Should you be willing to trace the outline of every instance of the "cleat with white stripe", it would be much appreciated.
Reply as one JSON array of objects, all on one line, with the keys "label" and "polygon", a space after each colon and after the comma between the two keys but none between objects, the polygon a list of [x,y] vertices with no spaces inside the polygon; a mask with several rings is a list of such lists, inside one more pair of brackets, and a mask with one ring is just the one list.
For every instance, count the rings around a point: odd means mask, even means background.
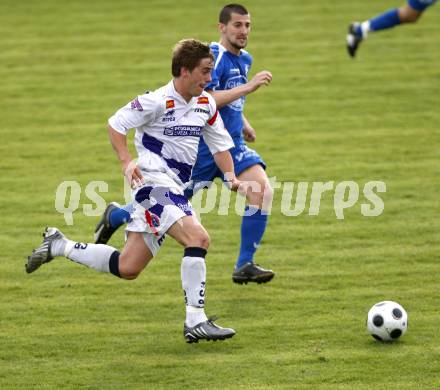
[{"label": "cleat with white stripe", "polygon": [[221,327],[214,323],[217,318],[213,317],[192,327],[188,327],[184,324],[184,331],[183,333],[187,343],[196,343],[200,340],[208,340],[206,341],[214,340],[212,341],[223,340],[233,337],[236,333],[234,329]]},{"label": "cleat with white stripe", "polygon": [[43,241],[38,248],[34,249],[32,253],[28,258],[28,260],[25,266],[27,273],[31,273],[38,269],[42,264],[50,262],[54,258],[51,253],[51,249],[52,243],[56,240],[60,239],[64,239],[64,235],[55,227],[47,227],[43,233]]}]

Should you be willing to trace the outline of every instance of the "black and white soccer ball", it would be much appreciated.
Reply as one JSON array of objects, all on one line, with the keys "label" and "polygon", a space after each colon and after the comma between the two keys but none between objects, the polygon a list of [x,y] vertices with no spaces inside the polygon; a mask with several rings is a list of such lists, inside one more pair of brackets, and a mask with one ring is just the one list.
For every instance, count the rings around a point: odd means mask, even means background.
[{"label": "black and white soccer ball", "polygon": [[392,301],[382,301],[372,306],[368,313],[367,320],[367,327],[368,331],[376,340],[383,341],[395,341],[404,335],[407,330],[408,324],[408,317],[407,313],[403,307],[397,303]]}]

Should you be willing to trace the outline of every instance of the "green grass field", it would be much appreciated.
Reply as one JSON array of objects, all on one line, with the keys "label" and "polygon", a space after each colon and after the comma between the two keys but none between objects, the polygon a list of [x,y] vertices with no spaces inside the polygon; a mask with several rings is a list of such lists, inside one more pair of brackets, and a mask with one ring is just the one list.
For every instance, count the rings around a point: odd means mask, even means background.
[{"label": "green grass field", "polygon": [[[43,227],[54,225],[76,240],[90,242],[98,217],[85,217],[81,207],[91,202],[83,192],[90,181],[101,180],[109,184],[104,199],[123,202],[123,178],[104,129],[108,116],[134,96],[165,84],[170,78],[170,51],[175,42],[187,36],[209,41],[217,40],[216,19],[223,2],[111,0],[63,2],[52,0],[0,1],[0,131],[0,217],[0,389],[79,389],[256,389],[434,389],[440,386],[439,278],[440,68],[440,6],[431,7],[417,24],[370,36],[352,61],[345,52],[345,34],[349,21],[365,19],[404,2],[395,0],[377,1],[255,1],[244,3],[251,11],[253,26],[248,48],[255,58],[251,74],[263,69],[273,71],[273,84],[247,97],[246,114],[259,134],[255,148],[266,160],[269,174],[281,182],[354,181],[361,187],[373,180],[385,181],[388,191],[380,195],[386,207],[380,217],[361,216],[363,197],[338,220],[333,209],[333,191],[324,193],[318,216],[309,216],[310,189],[305,212],[294,218],[281,214],[281,190],[276,191],[272,216],[256,261],[275,270],[278,276],[268,285],[233,285],[231,274],[239,244],[239,215],[220,216],[214,211],[202,218],[213,240],[208,257],[207,313],[220,315],[219,324],[236,328],[237,336],[225,342],[187,345],[182,336],[184,309],[180,280],[181,248],[169,238],[160,253],[137,280],[127,283],[59,258],[30,276],[24,272],[25,257],[40,243]],[[407,334],[395,344],[379,344],[365,332],[365,318],[370,305],[383,299],[396,300],[408,310],[410,327]],[[55,189],[64,180],[78,181],[82,189],[79,209],[73,214],[74,224],[70,227],[55,209]],[[124,244],[122,231],[111,242],[119,248]]]}]

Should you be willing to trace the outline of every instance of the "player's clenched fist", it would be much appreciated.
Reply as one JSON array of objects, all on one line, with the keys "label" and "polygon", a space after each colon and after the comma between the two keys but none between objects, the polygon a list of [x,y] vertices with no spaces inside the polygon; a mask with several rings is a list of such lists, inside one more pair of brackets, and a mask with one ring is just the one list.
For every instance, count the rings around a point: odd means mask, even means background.
[{"label": "player's clenched fist", "polygon": [[272,76],[271,72],[267,71],[262,71],[258,73],[249,81],[249,84],[253,87],[252,90],[253,91],[257,89],[261,86],[264,85],[268,85],[270,84],[272,80]]}]

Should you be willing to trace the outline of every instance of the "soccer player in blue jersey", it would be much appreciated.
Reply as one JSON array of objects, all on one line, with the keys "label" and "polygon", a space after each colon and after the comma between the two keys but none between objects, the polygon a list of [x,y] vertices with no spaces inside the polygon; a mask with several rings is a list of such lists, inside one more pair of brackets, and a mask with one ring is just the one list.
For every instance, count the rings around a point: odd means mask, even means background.
[{"label": "soccer player in blue jersey", "polygon": [[[212,81],[205,88],[214,98],[224,123],[234,142],[234,147],[230,151],[233,157],[235,172],[239,180],[253,183],[253,188],[246,193],[248,203],[242,220],[240,249],[232,276],[233,282],[242,284],[250,282],[263,283],[270,281],[275,275],[272,270],[265,269],[254,263],[254,255],[259,246],[266,228],[268,216],[267,209],[271,202],[273,194],[265,169],[266,165],[259,155],[247,146],[245,141],[254,142],[257,135],[243,113],[246,95],[255,91],[261,86],[270,84],[273,75],[268,71],[260,71],[248,82],[248,73],[252,63],[252,57],[245,49],[251,27],[251,21],[249,13],[244,6],[237,4],[228,4],[221,11],[219,17],[220,42],[210,44],[215,57],[215,66],[212,72]],[[200,143],[197,160],[192,173],[192,186],[185,191],[186,196],[190,197],[197,191],[208,186],[217,177],[223,178],[223,174],[216,166],[212,155],[202,138]],[[110,203],[96,229],[95,242],[106,243],[116,229],[130,219],[131,206],[118,207],[116,203]]]},{"label": "soccer player in blue jersey", "polygon": [[415,23],[420,17],[425,10],[425,9],[434,4],[438,0],[408,0],[406,4],[399,8],[389,10],[371,19],[365,21],[361,23],[357,22],[350,24],[347,39],[347,49],[350,56],[355,57],[356,52],[361,42],[366,39],[369,32],[373,32],[391,28],[397,25],[408,23]]}]

